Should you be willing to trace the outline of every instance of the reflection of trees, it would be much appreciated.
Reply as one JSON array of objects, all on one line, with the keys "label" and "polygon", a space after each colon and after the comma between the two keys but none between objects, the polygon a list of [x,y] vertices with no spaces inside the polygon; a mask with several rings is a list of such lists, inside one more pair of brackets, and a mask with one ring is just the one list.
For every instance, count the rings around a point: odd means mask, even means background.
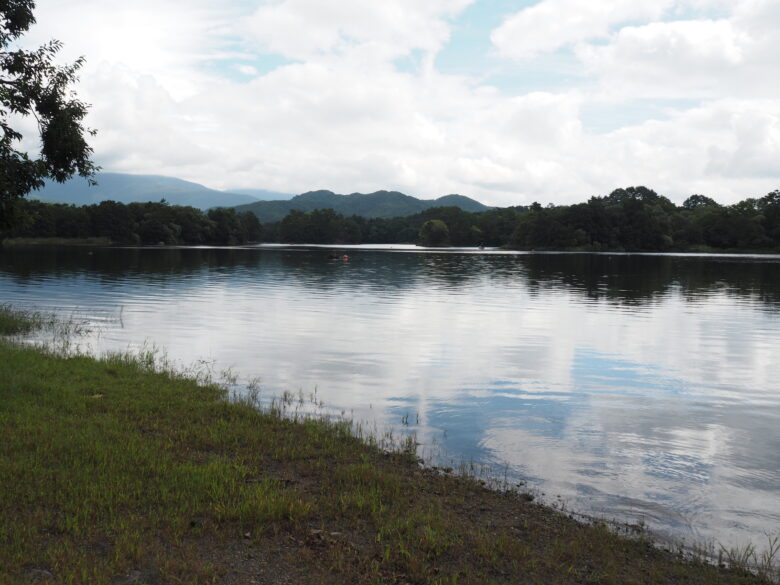
[{"label": "reflection of trees", "polygon": [[447,289],[463,287],[485,273],[479,257],[475,255],[444,253],[409,253],[349,250],[349,261],[329,258],[331,251],[315,250],[282,252],[278,253],[278,261],[287,268],[291,278],[304,285],[328,290],[341,289],[347,294],[351,291],[368,290],[386,291],[425,288],[443,288]]},{"label": "reflection of trees", "polygon": [[528,286],[532,292],[542,293],[550,290],[564,288],[594,301],[605,299],[633,305],[641,304],[666,293],[673,284],[670,262],[662,261],[670,258],[636,256],[634,255],[557,254],[536,254],[523,257],[527,272]]},{"label": "reflection of trees", "polygon": [[534,254],[520,257],[525,267],[528,286],[533,291],[541,292],[562,287],[595,301],[602,299],[620,304],[640,305],[654,300],[677,288],[686,300],[695,300],[712,293],[723,292],[738,297],[749,297],[771,304],[780,304],[780,260],[743,257],[709,257],[595,254]]},{"label": "reflection of trees", "polygon": [[31,246],[4,248],[0,257],[0,265],[4,271],[18,277],[32,277],[50,274],[63,275],[75,273],[89,273],[113,279],[119,276],[143,274],[154,280],[170,275],[179,275],[198,272],[208,268],[218,268],[228,269],[245,264],[252,259],[244,250],[227,249],[147,248],[104,248]]},{"label": "reflection of trees", "polygon": [[353,291],[368,290],[384,291],[421,289],[458,291],[483,279],[500,286],[525,287],[534,295],[562,289],[591,301],[603,300],[620,305],[643,305],[676,290],[690,301],[715,293],[747,298],[771,305],[780,305],[780,260],[751,257],[707,257],[601,254],[555,254],[489,255],[450,253],[410,253],[351,250],[348,263],[342,260],[338,251],[323,249],[296,250],[288,249],[273,250],[253,248],[135,248],[19,247],[3,249],[0,255],[0,271],[18,279],[87,274],[112,282],[126,278],[143,278],[151,284],[214,272],[248,279],[254,282],[288,280],[310,289]]}]

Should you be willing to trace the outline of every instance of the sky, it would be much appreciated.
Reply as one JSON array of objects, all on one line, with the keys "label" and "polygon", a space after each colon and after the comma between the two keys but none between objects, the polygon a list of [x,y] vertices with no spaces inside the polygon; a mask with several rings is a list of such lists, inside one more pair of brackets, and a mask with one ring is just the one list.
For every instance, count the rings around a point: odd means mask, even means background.
[{"label": "sky", "polygon": [[296,193],[322,188],[341,193],[398,190],[425,200],[456,192],[495,206],[580,202],[624,186],[645,185],[679,203],[696,192],[728,204],[780,188],[780,60],[776,59],[780,30],[780,0],[384,0],[369,3],[365,0],[37,0],[37,23],[20,42],[28,49],[54,38],[63,41],[62,59],[87,58],[76,93],[92,106],[86,123],[99,131],[91,143],[103,171],[174,176],[218,189],[253,188]]}]

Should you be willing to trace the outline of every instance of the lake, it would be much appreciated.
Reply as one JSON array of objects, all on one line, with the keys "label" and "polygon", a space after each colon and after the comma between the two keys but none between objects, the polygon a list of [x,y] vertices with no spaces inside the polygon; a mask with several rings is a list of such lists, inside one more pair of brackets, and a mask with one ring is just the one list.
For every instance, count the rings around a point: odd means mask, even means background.
[{"label": "lake", "polygon": [[263,397],[299,392],[380,431],[415,432],[424,459],[440,465],[486,465],[513,483],[523,481],[545,502],[596,517],[643,523],[659,533],[691,543],[714,539],[727,544],[764,543],[763,533],[780,531],[780,256],[729,256],[515,253],[469,250],[422,250],[412,247],[295,248],[263,246],[242,248],[9,248],[0,250],[0,302],[88,318],[95,328],[81,343],[97,352],[157,345],[179,364],[206,364],[217,372],[228,368],[243,380],[259,376]]}]

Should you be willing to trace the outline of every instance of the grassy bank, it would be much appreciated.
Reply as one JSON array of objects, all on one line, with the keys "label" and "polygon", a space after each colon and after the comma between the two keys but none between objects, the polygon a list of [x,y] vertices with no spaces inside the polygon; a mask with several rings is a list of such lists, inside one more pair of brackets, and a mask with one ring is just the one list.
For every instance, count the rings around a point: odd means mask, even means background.
[{"label": "grassy bank", "polygon": [[276,410],[262,412],[249,402],[229,402],[220,386],[197,383],[174,373],[158,373],[151,359],[118,355],[100,360],[82,356],[68,357],[0,340],[0,584],[39,582],[83,584],[272,583],[449,583],[758,584],[766,581],[742,571],[728,571],[701,563],[683,562],[678,556],[656,549],[641,538],[620,538],[605,526],[583,526],[516,493],[500,493],[486,489],[477,481],[422,469],[408,452],[386,453],[354,437],[348,424],[317,421],[290,422]]}]

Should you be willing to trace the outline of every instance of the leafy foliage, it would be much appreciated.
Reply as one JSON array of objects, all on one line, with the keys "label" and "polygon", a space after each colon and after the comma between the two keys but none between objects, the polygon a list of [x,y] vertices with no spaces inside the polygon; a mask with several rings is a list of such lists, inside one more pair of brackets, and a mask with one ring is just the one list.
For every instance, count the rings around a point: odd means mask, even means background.
[{"label": "leafy foliage", "polygon": [[[59,41],[54,40],[33,51],[9,48],[35,21],[33,10],[36,4],[31,0],[6,0],[0,6],[0,112],[0,226],[10,224],[16,216],[15,202],[32,190],[42,187],[46,177],[62,182],[76,174],[91,180],[97,168],[91,161],[92,150],[85,137],[95,133],[82,124],[89,107],[74,96],[69,87],[77,80],[77,74],[84,62],[83,57],[70,65],[55,65],[55,58],[62,46]],[[40,138],[40,151],[36,158],[16,148],[24,135],[12,126],[12,118],[32,116],[36,119]]]},{"label": "leafy foliage", "polygon": [[432,219],[425,222],[421,227],[419,233],[419,239],[421,244],[427,246],[441,246],[446,245],[449,241],[449,229],[447,225],[444,221],[437,219]]},{"label": "leafy foliage", "polygon": [[398,192],[380,191],[368,194],[339,195],[329,191],[322,190],[309,192],[296,196],[288,201],[260,201],[238,207],[240,211],[252,211],[264,222],[273,222],[280,221],[293,211],[312,212],[318,209],[332,209],[337,213],[347,216],[356,215],[369,218],[391,218],[411,215],[433,207],[457,207],[470,212],[487,211],[488,207],[470,198],[459,195],[449,195],[433,200],[422,200]]},{"label": "leafy foliage", "polygon": [[78,207],[62,204],[49,204],[34,200],[21,200],[18,205],[26,220],[3,233],[7,237],[36,238],[87,238],[94,237],[109,238],[113,243],[130,244],[212,244],[231,245],[259,241],[262,233],[262,228],[256,216],[249,212],[239,212],[231,208],[214,208],[205,213],[193,207],[171,206],[164,202],[132,203],[127,205],[113,201],[104,201],[97,205]]}]

